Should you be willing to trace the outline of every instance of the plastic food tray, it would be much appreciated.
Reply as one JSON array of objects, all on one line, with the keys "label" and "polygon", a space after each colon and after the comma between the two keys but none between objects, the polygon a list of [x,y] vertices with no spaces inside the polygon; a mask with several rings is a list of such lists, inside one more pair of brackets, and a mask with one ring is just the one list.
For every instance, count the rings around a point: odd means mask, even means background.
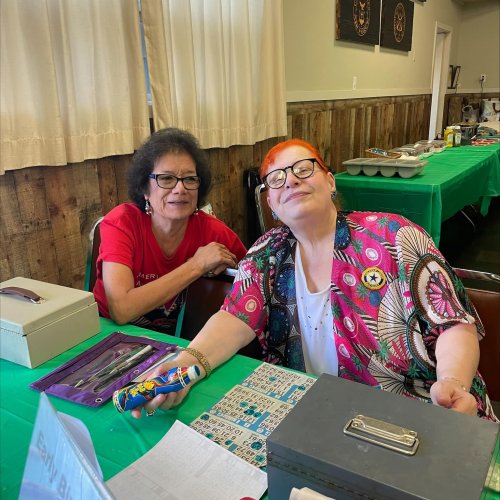
[{"label": "plastic food tray", "polygon": [[403,159],[365,158],[357,158],[349,160],[342,163],[346,168],[347,172],[352,175],[356,175],[363,173],[368,176],[373,176],[379,173],[385,177],[393,177],[396,173],[403,178],[410,178],[421,172],[428,161]]},{"label": "plastic food tray", "polygon": [[447,144],[445,141],[441,140],[434,140],[432,143],[434,151],[434,153],[439,153],[445,150],[447,146]]}]

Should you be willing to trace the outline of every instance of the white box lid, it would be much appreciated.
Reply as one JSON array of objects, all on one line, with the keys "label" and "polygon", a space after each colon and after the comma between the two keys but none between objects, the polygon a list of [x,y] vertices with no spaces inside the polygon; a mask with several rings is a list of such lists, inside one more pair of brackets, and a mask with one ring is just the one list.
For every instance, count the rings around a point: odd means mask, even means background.
[{"label": "white box lid", "polygon": [[24,288],[34,292],[46,300],[40,304],[36,304],[24,298],[14,295],[0,294],[0,326],[2,330],[8,330],[22,335],[26,335],[48,324],[90,305],[95,302],[94,295],[90,292],[21,277],[16,277],[0,283],[0,288],[11,287]]}]

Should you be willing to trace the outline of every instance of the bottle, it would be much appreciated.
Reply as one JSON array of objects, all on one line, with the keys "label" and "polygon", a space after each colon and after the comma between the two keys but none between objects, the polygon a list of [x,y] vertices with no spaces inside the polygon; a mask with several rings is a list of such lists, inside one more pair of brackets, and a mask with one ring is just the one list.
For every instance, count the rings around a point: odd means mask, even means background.
[{"label": "bottle", "polygon": [[447,126],[444,132],[444,140],[446,143],[446,147],[453,147],[454,143],[454,128],[451,126]]},{"label": "bottle", "polygon": [[113,402],[116,409],[120,412],[131,410],[149,401],[159,394],[164,394],[172,392],[178,392],[200,376],[200,369],[195,365],[187,367],[174,367],[166,373],[149,380],[144,381],[121,389],[114,392],[113,397]]},{"label": "bottle", "polygon": [[461,128],[460,126],[456,126],[454,127],[454,131],[453,146],[456,147],[457,147],[461,145]]}]

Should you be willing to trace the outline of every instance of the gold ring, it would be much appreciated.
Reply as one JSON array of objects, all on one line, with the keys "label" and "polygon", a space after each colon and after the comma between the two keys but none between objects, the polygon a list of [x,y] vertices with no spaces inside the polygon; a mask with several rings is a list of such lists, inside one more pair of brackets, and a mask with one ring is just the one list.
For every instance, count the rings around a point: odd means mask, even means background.
[{"label": "gold ring", "polygon": [[214,277],[215,275],[216,274],[212,271],[208,271],[210,272],[207,272],[206,276],[209,277]]},{"label": "gold ring", "polygon": [[149,417],[151,417],[155,415],[156,410],[154,410],[150,411],[146,410],[146,415]]}]

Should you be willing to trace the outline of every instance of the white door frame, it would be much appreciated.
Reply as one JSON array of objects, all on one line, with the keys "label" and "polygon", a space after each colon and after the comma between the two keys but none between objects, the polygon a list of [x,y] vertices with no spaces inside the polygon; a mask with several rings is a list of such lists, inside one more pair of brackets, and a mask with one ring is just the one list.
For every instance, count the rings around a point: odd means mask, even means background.
[{"label": "white door frame", "polygon": [[436,21],[435,26],[435,31],[433,57],[433,67],[431,85],[432,93],[430,117],[429,130],[429,139],[431,140],[435,138],[437,134],[443,131],[443,121],[444,100],[447,88],[450,53],[451,45],[452,27]]}]

